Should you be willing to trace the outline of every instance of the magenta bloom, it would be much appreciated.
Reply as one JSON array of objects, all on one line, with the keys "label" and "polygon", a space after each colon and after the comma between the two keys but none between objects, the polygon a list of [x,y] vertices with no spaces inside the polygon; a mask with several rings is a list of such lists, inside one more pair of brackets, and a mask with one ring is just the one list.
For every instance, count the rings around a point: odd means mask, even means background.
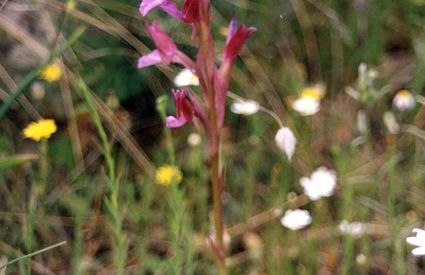
[{"label": "magenta bloom", "polygon": [[180,19],[184,18],[182,13],[177,7],[175,3],[169,0],[143,0],[140,5],[140,6],[139,10],[142,15],[145,16],[149,13],[149,11],[157,7],[159,7],[164,11],[170,15],[176,18]]},{"label": "magenta bloom", "polygon": [[229,26],[229,31],[228,36],[226,40],[226,46],[224,52],[224,59],[232,61],[239,53],[242,47],[249,35],[255,32],[256,28],[252,27],[248,27],[244,25],[238,26],[240,27],[236,29],[237,25],[237,22],[235,18],[233,18],[230,23]]},{"label": "magenta bloom", "polygon": [[186,96],[187,93],[186,90],[177,90],[179,89],[171,91],[176,109],[176,117],[172,116],[168,116],[166,119],[166,127],[170,128],[174,128],[179,127],[187,123],[191,123],[194,117],[195,113],[193,106],[189,100]]},{"label": "magenta bloom", "polygon": [[[229,24],[229,30],[227,38],[223,56],[223,62],[220,67],[220,76],[223,80],[224,83],[228,83],[230,79],[230,75],[232,66],[234,60],[241,50],[244,43],[249,36],[256,31],[256,27],[249,27],[242,25],[237,28],[237,21],[234,17]],[[227,85],[225,88],[227,89]]]},{"label": "magenta bloom", "polygon": [[156,46],[156,50],[152,51],[151,53],[141,57],[138,61],[138,68],[142,68],[161,63],[170,64],[170,62],[182,64],[184,66],[194,71],[194,65],[192,60],[183,53],[179,51],[174,43],[170,37],[159,27],[157,22],[155,20],[151,26],[147,25],[148,32],[149,32]]},{"label": "magenta bloom", "polygon": [[[194,117],[198,117],[209,135],[213,126],[216,133],[220,133],[223,126],[224,120],[227,93],[232,66],[235,59],[249,35],[257,30],[253,27],[242,25],[238,27],[236,19],[231,20],[223,56],[223,62],[218,70],[215,64],[214,55],[214,42],[210,30],[210,18],[209,14],[210,4],[209,0],[185,0],[181,11],[177,9],[175,3],[170,0],[143,0],[140,6],[140,11],[144,16],[152,9],[158,7],[185,22],[192,25],[194,34],[198,33],[199,49],[197,54],[196,63],[190,58],[180,51],[172,40],[158,25],[155,20],[152,25],[147,25],[147,29],[157,48],[149,54],[141,57],[138,62],[138,67],[142,68],[161,63],[165,64],[178,63],[196,73],[199,79],[203,95],[203,104],[201,104],[195,95],[188,89],[173,91],[173,97],[176,108],[176,117],[170,116],[166,118],[166,127],[175,128],[191,122]],[[210,125],[210,113],[204,110],[215,109],[215,125]],[[212,142],[214,148],[219,145],[216,141]],[[213,141],[214,137],[209,138]]]}]

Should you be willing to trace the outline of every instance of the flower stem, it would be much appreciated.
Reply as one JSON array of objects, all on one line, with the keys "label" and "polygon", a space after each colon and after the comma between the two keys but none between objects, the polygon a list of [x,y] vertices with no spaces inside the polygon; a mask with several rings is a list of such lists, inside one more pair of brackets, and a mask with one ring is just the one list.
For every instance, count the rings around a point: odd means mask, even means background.
[{"label": "flower stem", "polygon": [[223,260],[224,256],[223,233],[222,199],[221,197],[222,188],[222,179],[220,179],[219,151],[220,135],[217,122],[216,97],[214,89],[214,75],[210,68],[210,46],[211,34],[207,22],[201,21],[199,24],[200,33],[199,40],[201,56],[204,60],[201,74],[204,79],[204,83],[203,88],[208,100],[208,104],[209,132],[210,169],[213,197],[214,226],[215,230],[215,242],[220,251],[221,255],[216,255],[217,263],[220,274],[227,274],[225,264]]}]

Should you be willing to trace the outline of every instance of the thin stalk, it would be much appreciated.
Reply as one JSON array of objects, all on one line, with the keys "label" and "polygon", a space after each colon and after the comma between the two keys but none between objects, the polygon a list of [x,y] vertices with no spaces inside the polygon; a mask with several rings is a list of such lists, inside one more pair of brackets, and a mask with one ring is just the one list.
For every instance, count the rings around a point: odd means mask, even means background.
[{"label": "thin stalk", "polygon": [[78,77],[77,80],[79,87],[85,99],[91,115],[100,137],[102,144],[104,157],[105,157],[108,174],[106,179],[110,195],[105,197],[105,203],[109,212],[108,215],[110,223],[111,223],[114,236],[114,241],[113,245],[115,266],[117,270],[117,274],[125,274],[125,265],[127,254],[128,243],[125,235],[122,229],[123,212],[119,204],[119,189],[120,181],[115,172],[115,163],[107,136],[102,124],[101,119],[97,111],[93,98],[89,89],[81,77]]},{"label": "thin stalk", "polygon": [[[48,160],[48,143],[47,139],[42,139],[39,145],[40,151],[39,168],[37,178],[35,182],[31,185],[30,194],[28,205],[28,214],[26,223],[25,230],[24,244],[27,252],[29,252],[34,248],[35,238],[35,227],[37,207],[37,202],[44,193],[46,189],[48,174],[49,163]],[[30,274],[31,266],[30,262],[28,262],[27,268],[24,272]]]},{"label": "thin stalk", "polygon": [[[172,165],[176,164],[175,163],[175,151],[173,142],[171,132],[169,128],[165,127],[164,129],[165,135],[166,147],[169,160]],[[163,122],[167,121],[166,120],[166,111],[167,101],[168,101],[166,96],[162,96],[157,98],[156,103],[156,108],[160,115]]]},{"label": "thin stalk", "polygon": [[394,175],[397,168],[397,159],[394,153],[396,146],[395,148],[390,149],[391,153],[391,158],[389,162],[388,173],[388,187],[389,191],[388,200],[388,211],[390,216],[391,224],[391,236],[393,247],[394,254],[395,274],[400,275],[406,274],[405,258],[404,251],[403,240],[400,235],[400,227],[399,220],[397,216],[396,201],[397,193],[395,189],[396,184]]},{"label": "thin stalk", "polygon": [[[208,72],[209,68],[205,68],[208,79],[206,79],[206,91],[204,91],[208,100],[208,116],[210,124],[210,139],[209,143],[210,151],[210,170],[213,194],[214,228],[215,226],[215,241],[222,255],[217,255],[217,261],[220,273],[223,274],[227,274],[225,264],[221,259],[224,257],[223,232],[222,201],[221,196],[222,188],[219,173],[219,150],[220,136],[217,127],[217,118],[216,109],[215,92],[213,88],[213,78],[208,76],[212,76],[212,72]],[[209,42],[210,36],[209,29],[206,22],[200,21],[200,52],[201,50],[207,59],[209,55]]]},{"label": "thin stalk", "polygon": [[52,249],[56,248],[65,244],[66,244],[66,240],[62,242],[58,243],[42,249],[28,254],[14,259],[5,264],[0,266],[0,270],[1,270],[9,265],[10,265],[21,260],[32,257],[36,255],[40,254]]}]

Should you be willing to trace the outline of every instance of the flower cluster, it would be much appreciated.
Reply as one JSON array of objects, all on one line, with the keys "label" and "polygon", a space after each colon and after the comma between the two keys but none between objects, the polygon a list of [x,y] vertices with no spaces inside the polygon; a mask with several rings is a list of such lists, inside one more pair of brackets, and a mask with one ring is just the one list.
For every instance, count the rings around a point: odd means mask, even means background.
[{"label": "flower cluster", "polygon": [[[306,196],[313,201],[320,199],[322,197],[331,197],[336,187],[337,176],[336,172],[325,167],[321,166],[312,173],[310,177],[302,177],[300,180],[300,184],[303,188]],[[307,210],[295,209],[297,210],[288,210],[282,218],[281,221],[282,225],[292,230],[299,230],[311,223],[311,216]],[[349,224],[345,221],[340,228],[342,233],[359,234],[363,229],[358,223]]]},{"label": "flower cluster", "polygon": [[[214,61],[214,41],[210,32],[210,17],[209,13],[210,5],[209,0],[185,0],[181,11],[175,3],[169,0],[143,0],[140,6],[140,13],[145,17],[153,8],[159,8],[170,15],[192,26],[193,30],[193,38],[197,38],[199,49],[195,61],[178,49],[172,39],[161,29],[156,21],[146,27],[154,42],[156,49],[150,53],[141,57],[138,61],[138,67],[142,68],[161,63],[166,64],[175,63],[181,65],[186,69],[175,78],[175,84],[183,87],[172,92],[176,110],[176,116],[167,116],[166,127],[175,128],[191,122],[196,118],[201,122],[209,138],[210,145],[217,146],[216,138],[210,135],[219,135],[224,119],[225,103],[231,71],[234,60],[240,51],[245,41],[257,29],[243,25],[238,27],[236,19],[232,19],[229,26],[225,49],[222,57],[223,61],[220,67],[216,67]],[[193,85],[199,84],[203,94],[202,101],[186,86]]]}]

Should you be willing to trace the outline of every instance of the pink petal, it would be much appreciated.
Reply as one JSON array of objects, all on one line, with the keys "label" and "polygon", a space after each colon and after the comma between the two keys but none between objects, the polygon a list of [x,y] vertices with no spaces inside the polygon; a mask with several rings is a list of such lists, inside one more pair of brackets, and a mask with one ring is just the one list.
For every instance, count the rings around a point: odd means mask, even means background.
[{"label": "pink petal", "polygon": [[142,68],[157,64],[162,63],[162,59],[160,54],[158,50],[155,50],[150,53],[139,58],[138,63],[138,68]]},{"label": "pink petal", "polygon": [[140,5],[140,6],[139,10],[142,15],[142,16],[146,16],[147,13],[154,8],[163,4],[169,1],[167,0],[143,0]]},{"label": "pink petal", "polygon": [[176,18],[182,20],[183,16],[183,13],[179,10],[174,2],[170,1],[165,1],[164,3],[160,5],[160,8],[171,16]]},{"label": "pink petal", "polygon": [[226,45],[228,44],[231,39],[234,35],[237,29],[237,21],[235,17],[233,17],[229,24],[227,37],[226,40]]},{"label": "pink petal", "polygon": [[163,63],[168,64],[170,63],[173,57],[176,53],[177,52],[177,48],[173,41],[168,35],[168,34],[161,29],[158,24],[155,20],[151,26],[147,25],[147,28],[156,46],[161,55],[162,61]]},{"label": "pink petal", "polygon": [[183,18],[186,23],[195,23],[199,21],[201,17],[200,8],[201,3],[200,2],[199,0],[186,0],[183,6],[182,10],[183,14]]},{"label": "pink petal", "polygon": [[251,27],[246,27],[245,25],[241,25],[236,31],[231,30],[234,32],[230,38],[229,37],[228,42],[225,48],[224,55],[224,59],[231,60],[233,60],[239,53],[245,41],[249,36],[251,34],[255,32],[257,28]]},{"label": "pink petal", "polygon": [[166,119],[166,127],[169,128],[175,128],[183,126],[187,122],[184,116],[179,117],[181,118],[176,118],[172,116],[168,116]]},{"label": "pink petal", "polygon": [[174,56],[172,57],[171,62],[183,65],[184,67],[189,69],[193,71],[195,71],[195,65],[192,59],[191,59],[181,51],[177,50]]}]

